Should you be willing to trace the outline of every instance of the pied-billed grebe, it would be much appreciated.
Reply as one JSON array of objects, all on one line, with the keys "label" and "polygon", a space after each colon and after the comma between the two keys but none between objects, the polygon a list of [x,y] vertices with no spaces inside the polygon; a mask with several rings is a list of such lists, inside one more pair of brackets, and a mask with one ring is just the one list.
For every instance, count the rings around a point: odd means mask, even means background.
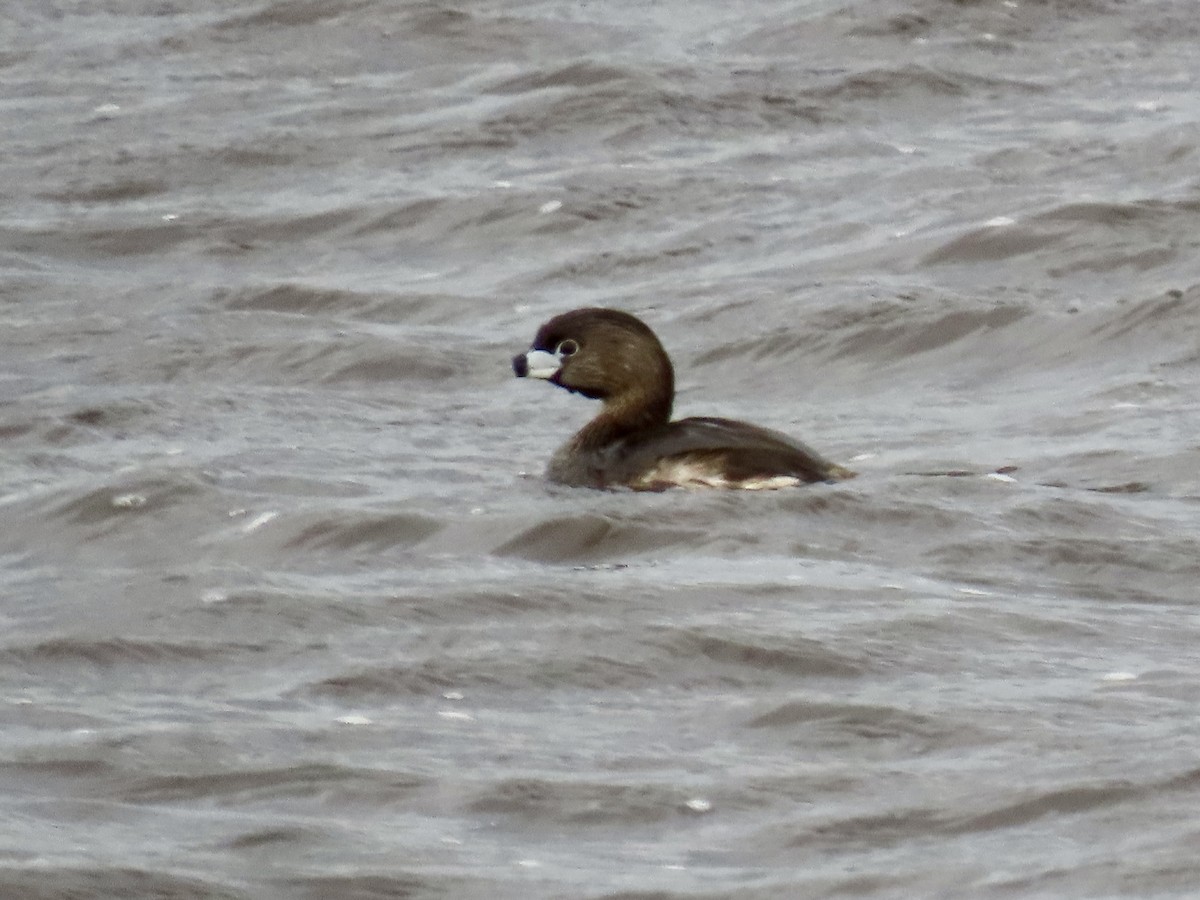
[{"label": "pied-billed grebe", "polygon": [[538,331],[530,349],[512,359],[516,376],[545,379],[572,392],[603,401],[602,412],[555,453],[547,469],[547,478],[567,485],[600,488],[628,487],[637,490],[660,490],[674,486],[705,486],[750,489],[779,488],[821,481],[834,481],[854,477],[854,472],[826,460],[801,443],[781,433],[739,421],[704,416],[670,421],[674,394],[674,368],[660,342],[648,326],[631,314],[614,309],[590,308],[571,311],[549,320]]}]

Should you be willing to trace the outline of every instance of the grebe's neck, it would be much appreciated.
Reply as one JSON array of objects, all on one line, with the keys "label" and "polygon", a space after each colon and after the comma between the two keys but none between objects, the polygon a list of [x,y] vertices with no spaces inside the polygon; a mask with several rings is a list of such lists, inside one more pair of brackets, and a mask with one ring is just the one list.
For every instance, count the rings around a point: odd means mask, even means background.
[{"label": "grebe's neck", "polygon": [[606,399],[600,413],[575,435],[571,443],[582,449],[602,447],[634,433],[643,433],[667,424],[670,420],[673,402],[673,380],[668,376],[667,380],[655,383],[652,387],[640,387]]}]

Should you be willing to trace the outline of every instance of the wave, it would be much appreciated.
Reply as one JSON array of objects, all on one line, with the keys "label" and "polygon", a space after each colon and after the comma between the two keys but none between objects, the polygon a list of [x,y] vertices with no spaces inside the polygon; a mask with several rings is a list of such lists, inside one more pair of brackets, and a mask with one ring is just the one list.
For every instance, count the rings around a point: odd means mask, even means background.
[{"label": "wave", "polygon": [[684,787],[613,782],[592,783],[569,777],[564,779],[532,778],[506,780],[483,788],[467,806],[472,813],[520,820],[530,826],[604,826],[623,823],[644,824],[694,816],[686,804],[694,797]]},{"label": "wave", "polygon": [[410,547],[434,535],[444,527],[444,523],[428,516],[403,513],[376,513],[364,511],[345,510],[334,516],[320,515],[292,517],[285,525],[287,536],[280,533],[277,538],[282,537],[284,550],[305,553],[331,552],[335,554],[368,552],[378,553],[388,549]]},{"label": "wave", "polygon": [[68,666],[86,665],[107,668],[123,666],[157,666],[178,663],[192,663],[215,662],[234,654],[256,649],[254,645],[238,645],[197,641],[185,642],[129,638],[64,638],[51,639],[23,645],[10,645],[0,649],[0,662],[27,668],[35,667],[53,670]]},{"label": "wave", "polygon": [[24,900],[57,900],[80,897],[139,897],[170,898],[174,900],[246,900],[247,895],[238,887],[213,879],[128,866],[95,867],[58,866],[42,863],[26,868],[11,865],[0,867],[0,895],[20,897]]},{"label": "wave", "polygon": [[498,556],[510,556],[546,563],[583,563],[657,551],[680,545],[693,545],[704,537],[702,532],[683,529],[672,529],[622,522],[604,516],[584,515],[553,519],[531,526],[491,551]]},{"label": "wave", "polygon": [[428,779],[407,773],[327,764],[313,763],[299,765],[251,769],[227,768],[217,772],[193,775],[169,774],[138,778],[122,787],[120,795],[125,802],[140,804],[172,804],[204,801],[225,804],[258,803],[283,799],[311,798],[315,796],[338,797],[344,802],[359,803],[369,799],[382,805],[410,799],[428,784]]},{"label": "wave", "polygon": [[1020,257],[1036,258],[1051,277],[1059,278],[1086,273],[1106,273],[1125,268],[1145,272],[1160,270],[1193,276],[1193,255],[1184,236],[1200,228],[1200,202],[1191,199],[1169,200],[1153,199],[1125,202],[1068,202],[1022,218],[1004,218],[953,237],[922,257],[919,266],[962,265],[1004,261]]}]

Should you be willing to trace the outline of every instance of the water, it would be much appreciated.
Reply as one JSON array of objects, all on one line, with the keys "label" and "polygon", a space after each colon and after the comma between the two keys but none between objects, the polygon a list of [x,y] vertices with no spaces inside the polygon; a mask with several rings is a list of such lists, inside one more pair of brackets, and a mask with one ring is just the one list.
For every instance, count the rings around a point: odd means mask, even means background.
[{"label": "water", "polygon": [[[1190,2],[752,2],[747,4],[278,2],[7,5],[0,40],[4,220],[0,227],[0,714],[0,897],[436,898],[1187,897],[1197,890],[1200,423],[1200,106],[1194,89],[1199,28]],[[548,487],[538,475],[555,447],[596,410],[586,399],[512,378],[508,363],[549,316],[584,304],[625,307],[653,326],[677,362],[680,415],[733,415],[791,433],[862,475],[849,483],[770,493],[604,493]]]}]

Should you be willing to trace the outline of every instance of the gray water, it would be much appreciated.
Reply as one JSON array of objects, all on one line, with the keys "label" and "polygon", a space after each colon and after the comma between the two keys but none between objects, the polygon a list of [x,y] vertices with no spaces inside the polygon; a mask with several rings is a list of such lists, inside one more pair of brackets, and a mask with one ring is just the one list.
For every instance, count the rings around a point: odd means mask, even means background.
[{"label": "gray water", "polygon": [[[417,898],[1191,897],[1200,893],[1200,439],[1200,18],[1190,0],[753,0],[740,4],[525,1],[438,2],[6,2],[0,34],[0,617],[0,897]],[[853,482],[774,492],[606,493],[550,487],[539,476],[553,449],[597,410],[588,400],[510,376],[509,362],[550,315],[588,304],[627,308],[655,328],[677,362],[680,414],[732,415],[788,432],[861,473]]]}]

